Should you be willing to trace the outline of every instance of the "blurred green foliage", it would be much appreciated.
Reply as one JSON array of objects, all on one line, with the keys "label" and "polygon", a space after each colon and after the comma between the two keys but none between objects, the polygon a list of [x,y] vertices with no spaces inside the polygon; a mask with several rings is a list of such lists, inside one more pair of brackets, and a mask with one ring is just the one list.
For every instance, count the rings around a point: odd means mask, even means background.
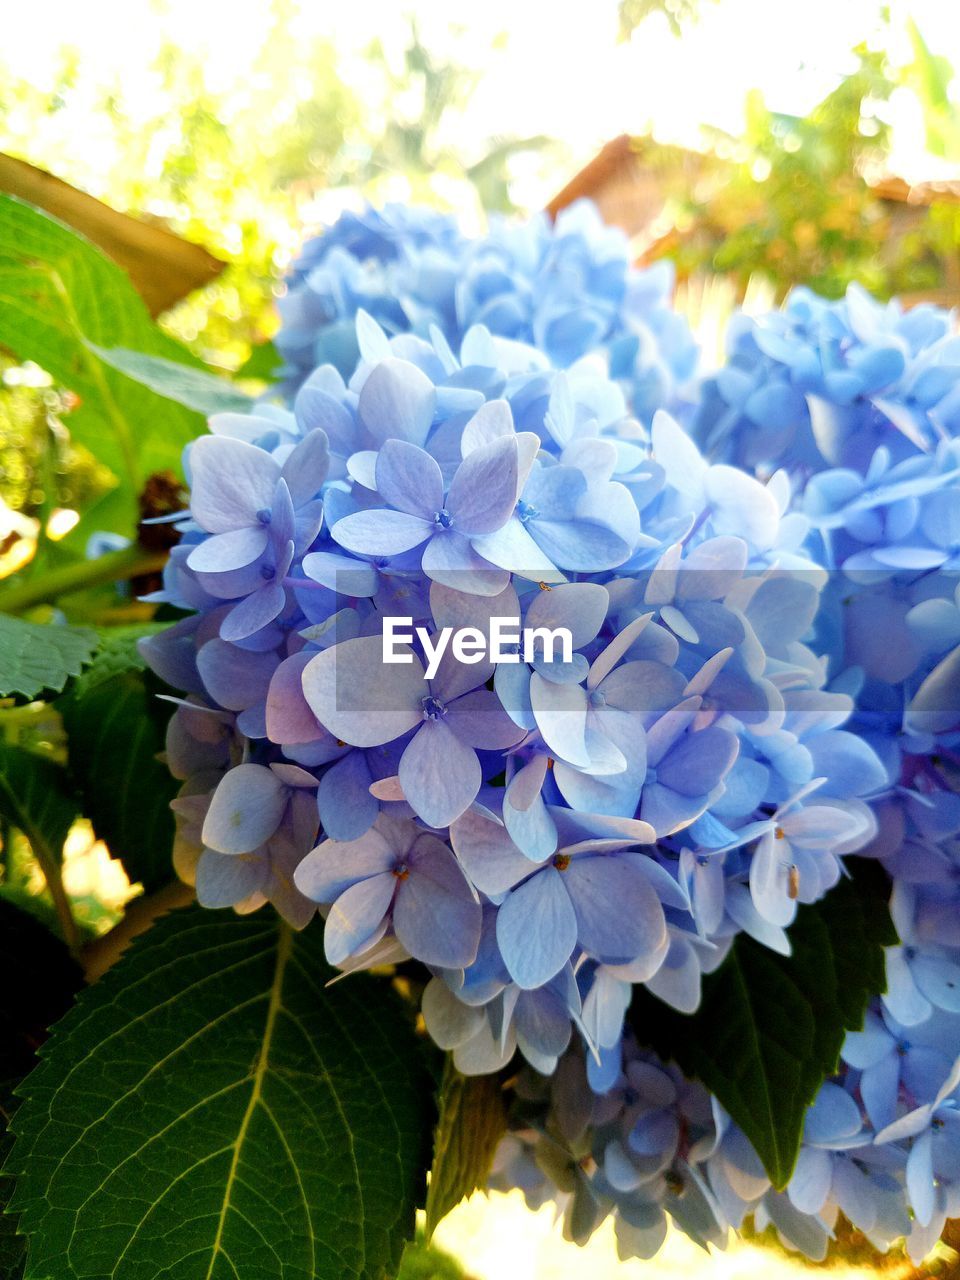
[{"label": "blurred green foliage", "polygon": [[432,1245],[427,1244],[423,1232],[418,1232],[416,1239],[408,1244],[405,1250],[397,1280],[467,1280],[466,1274],[461,1266],[453,1257]]},{"label": "blurred green foliage", "polygon": [[680,37],[685,25],[696,20],[699,16],[701,8],[700,0],[620,0],[619,8],[620,36],[621,40],[628,40],[644,20],[656,13],[664,14],[674,35]]},{"label": "blurred green foliage", "polygon": [[[853,279],[884,299],[898,293],[912,298],[960,286],[960,205],[947,201],[909,208],[881,198],[870,184],[887,175],[890,141],[884,106],[897,88],[914,94],[922,112],[929,155],[960,164],[960,112],[949,94],[955,71],[948,60],[932,53],[912,18],[904,24],[914,57],[908,65],[893,67],[885,50],[891,45],[891,16],[887,5],[877,2],[878,39],[853,49],[856,67],[805,117],[773,113],[756,90],[748,95],[744,135],[735,138],[717,131],[706,131],[710,148],[692,182],[690,169],[668,150],[654,162],[670,200],[679,234],[663,239],[662,253],[676,260],[680,275],[717,274],[733,280],[742,296],[753,276],[770,282],[778,299],[800,282],[829,297],[839,297]],[[621,38],[628,39],[651,14],[664,14],[677,37],[700,17],[707,0],[620,0]]]},{"label": "blurred green foliage", "polygon": [[[442,57],[425,48],[414,25],[401,59],[374,37],[365,52],[363,92],[345,78],[335,39],[301,34],[292,0],[271,0],[269,30],[246,77],[212,87],[203,56],[170,43],[160,46],[150,69],[150,94],[132,110],[120,83],[101,82],[76,50],[62,48],[54,84],[45,91],[21,78],[0,52],[0,148],[48,169],[124,212],[162,218],[178,233],[205,246],[230,265],[220,279],[186,300],[165,318],[165,326],[206,361],[235,370],[273,330],[272,290],[309,224],[321,220],[317,205],[337,188],[362,187],[372,200],[409,197],[442,204],[447,196],[488,208],[509,209],[509,166],[516,153],[544,148],[546,138],[489,138],[475,156],[461,154],[456,120],[465,110],[479,75],[452,55]],[[97,136],[77,147],[79,120],[91,121]],[[469,51],[470,32],[462,31],[457,49]]]},{"label": "blurred green foliage", "polygon": [[[862,45],[855,49],[856,67],[806,117],[772,113],[757,91],[748,95],[745,134],[737,139],[713,130],[712,144],[692,182],[689,170],[663,156],[658,164],[679,232],[663,241],[662,251],[676,260],[680,277],[715,273],[733,280],[742,295],[753,277],[767,279],[779,299],[800,282],[829,297],[841,296],[853,279],[884,299],[896,294],[912,298],[959,286],[957,246],[960,241],[960,204],[947,200],[927,206],[884,198],[872,183],[888,174],[889,135],[883,105],[899,85],[917,88],[916,64],[901,75],[893,71],[884,51]],[[960,160],[960,116],[945,92],[954,72],[938,58],[934,93],[929,65],[926,96],[918,94],[930,127]]]}]

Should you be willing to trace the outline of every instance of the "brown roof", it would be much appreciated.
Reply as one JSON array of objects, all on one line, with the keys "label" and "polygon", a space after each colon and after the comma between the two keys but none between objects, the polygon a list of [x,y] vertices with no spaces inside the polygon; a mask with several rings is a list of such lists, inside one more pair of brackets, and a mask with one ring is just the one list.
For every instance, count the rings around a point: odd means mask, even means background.
[{"label": "brown roof", "polygon": [[[660,151],[668,151],[690,165],[691,176],[695,175],[699,166],[706,164],[709,158],[700,153],[673,147],[661,147],[651,138],[623,134],[605,144],[598,154],[579,171],[547,205],[547,211],[552,216],[577,199],[583,197],[598,198],[604,190],[629,178],[636,170],[644,153],[651,159]],[[953,181],[933,181],[911,184],[896,175],[870,183],[870,188],[879,199],[898,203],[927,206],[937,203],[960,203],[960,179]],[[617,208],[613,220],[622,223],[626,208]],[[637,227],[625,227],[630,232],[637,231]]]},{"label": "brown roof", "polygon": [[927,206],[937,203],[960,203],[960,181],[930,181],[912,185],[900,177],[890,176],[870,184],[870,189],[881,199],[896,202]]},{"label": "brown roof", "polygon": [[49,173],[15,157],[0,153],[0,191],[17,196],[66,222],[97,245],[126,271],[152,314],[156,315],[172,306],[193,290],[210,282],[220,274],[226,265],[202,247],[183,239],[162,225],[137,219],[116,210]]}]

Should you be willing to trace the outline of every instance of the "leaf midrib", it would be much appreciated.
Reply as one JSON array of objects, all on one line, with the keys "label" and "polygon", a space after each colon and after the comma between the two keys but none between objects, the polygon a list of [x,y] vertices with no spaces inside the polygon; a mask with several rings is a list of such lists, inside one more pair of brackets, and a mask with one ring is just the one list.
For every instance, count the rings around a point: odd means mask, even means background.
[{"label": "leaf midrib", "polygon": [[[252,1080],[251,1093],[234,1142],[230,1167],[228,1171],[218,1223],[205,1280],[211,1280],[216,1262],[221,1252],[235,1273],[232,1261],[223,1249],[223,1237],[234,1184],[236,1180],[243,1147],[252,1118],[261,1100],[263,1082],[268,1068],[270,1051],[277,1020],[282,1004],[283,979],[292,948],[291,930],[284,921],[279,923],[276,961],[260,1049]],[[311,1250],[313,1247],[313,1236],[311,1231]]]},{"label": "leaf midrib", "polygon": [[[766,1062],[761,1041],[761,1032],[751,996],[750,986],[746,979],[740,957],[736,955],[736,974],[743,996],[744,1004],[748,1013],[750,1032],[757,1059]],[[785,1173],[783,1166],[783,1155],[780,1146],[774,1106],[766,1070],[761,1073],[761,1081],[763,1101],[763,1110],[774,1150],[777,1170],[782,1179]]]}]

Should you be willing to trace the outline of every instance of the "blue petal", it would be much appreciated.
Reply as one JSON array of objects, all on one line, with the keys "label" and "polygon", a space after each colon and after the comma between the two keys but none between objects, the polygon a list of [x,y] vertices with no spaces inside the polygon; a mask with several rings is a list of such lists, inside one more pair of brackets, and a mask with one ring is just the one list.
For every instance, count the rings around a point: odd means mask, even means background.
[{"label": "blue petal", "polygon": [[197,545],[191,550],[187,560],[188,566],[196,572],[217,573],[239,569],[251,564],[260,557],[268,545],[269,535],[265,526],[252,525],[213,535]]},{"label": "blue petal", "polygon": [[410,857],[410,875],[399,882],[393,916],[394,932],[411,955],[425,963],[446,968],[465,968],[476,958],[481,928],[481,907],[454,857],[437,838],[424,834],[418,840]]},{"label": "blue petal", "polygon": [[496,567],[475,550],[466,538],[453,529],[435,534],[425,548],[422,559],[423,570],[431,580],[465,593],[487,596],[500,596],[509,584],[509,576],[506,571]]},{"label": "blue petal", "polygon": [[447,506],[454,519],[456,528],[469,536],[489,534],[503,527],[513,513],[518,497],[519,460],[516,438],[509,436],[479,447],[468,454],[456,472],[447,497]]},{"label": "blue petal", "polygon": [[663,909],[649,882],[629,861],[612,854],[597,857],[581,856],[572,859],[565,873],[568,893],[577,917],[579,943],[585,951],[602,961],[613,963],[625,963],[660,950],[667,930]]},{"label": "blue petal", "polygon": [[200,437],[190,445],[189,464],[191,487],[191,514],[203,528],[212,533],[223,533],[257,523],[257,512],[271,508],[280,468],[270,455],[258,447],[222,436],[209,435]]},{"label": "blue petal", "polygon": [[434,524],[418,516],[387,509],[376,509],[356,512],[337,521],[330,532],[335,540],[348,550],[358,554],[375,557],[392,556],[409,550],[423,543],[434,532]]},{"label": "blue petal", "polygon": [[443,481],[440,469],[433,457],[422,449],[403,440],[391,439],[384,444],[377,455],[375,477],[377,490],[386,503],[398,510],[431,521],[443,506]]},{"label": "blue petal", "polygon": [[428,691],[421,664],[415,659],[409,664],[384,664],[382,636],[376,635],[347,640],[315,656],[306,667],[302,676],[304,696],[317,719],[337,738],[354,746],[367,747],[377,746],[398,738],[421,722],[423,715],[422,700]]},{"label": "blue petal", "polygon": [[224,854],[240,854],[252,852],[273,835],[282,820],[287,805],[287,790],[273,771],[260,765],[247,763],[237,766],[224,775],[215,792],[204,822],[202,836],[204,845]]},{"label": "blue petal", "polygon": [[341,760],[334,762],[321,778],[317,796],[319,815],[324,831],[335,841],[350,841],[359,838],[372,826],[379,812],[379,803],[370,792],[372,777],[364,752],[358,749],[347,753]]},{"label": "blue petal", "polygon": [[475,799],[482,781],[480,765],[474,750],[463,743],[443,720],[428,719],[424,722],[404,751],[400,761],[399,778],[405,797],[416,813],[431,826],[438,828],[447,826],[464,812]]},{"label": "blue petal", "polygon": [[481,892],[492,897],[499,897],[529,875],[532,869],[530,862],[516,846],[504,826],[474,809],[470,809],[451,824],[450,835],[452,846],[471,881]]},{"label": "blue petal", "polygon": [[416,366],[390,356],[376,365],[368,376],[360,393],[358,408],[359,417],[377,440],[399,439],[423,446],[432,424],[436,399],[434,384]]},{"label": "blue petal", "polygon": [[499,909],[497,921],[497,939],[504,962],[512,978],[521,988],[529,990],[541,987],[560,971],[570,957],[577,940],[577,919],[560,872],[549,865],[511,892]]},{"label": "blue petal", "polygon": [[339,965],[353,955],[361,952],[376,939],[395,893],[398,881],[390,871],[371,876],[352,885],[339,896],[328,914],[324,929],[324,945],[326,957],[330,964]]}]

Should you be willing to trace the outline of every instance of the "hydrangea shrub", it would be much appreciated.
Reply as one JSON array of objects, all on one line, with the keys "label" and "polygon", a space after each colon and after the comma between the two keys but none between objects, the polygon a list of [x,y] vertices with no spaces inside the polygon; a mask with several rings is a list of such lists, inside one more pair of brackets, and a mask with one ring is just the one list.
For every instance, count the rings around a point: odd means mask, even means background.
[{"label": "hydrangea shrub", "polygon": [[[626,240],[581,203],[561,215],[467,239],[449,217],[398,207],[347,216],[303,249],[282,297],[278,380],[255,402],[218,411],[183,453],[189,505],[169,518],[178,536],[151,601],[174,622],[139,639],[139,657],[169,689],[164,759],[177,783],[172,863],[204,909],[157,925],[128,961],[145,980],[147,954],[190,962],[190,929],[209,947],[209,921],[280,919],[271,978],[249,996],[267,1011],[220,1213],[205,1245],[214,1268],[241,1211],[234,1184],[261,1109],[282,1136],[298,1109],[278,1100],[274,1058],[314,1081],[339,1057],[320,1044],[314,1009],[329,1009],[328,1037],[350,1042],[352,1007],[340,989],[389,995],[391,974],[431,1044],[447,1055],[428,1219],[480,1184],[522,1189],[531,1207],[553,1201],[577,1244],[612,1216],[621,1256],[653,1257],[671,1221],[703,1246],[720,1246],[749,1219],[812,1258],[824,1258],[841,1212],[881,1250],[902,1238],[919,1261],[960,1209],[960,453],[960,339],[941,310],[880,305],[855,287],[838,303],[798,290],[776,315],[734,320],[727,364],[702,377],[689,328],[671,306],[669,275],[631,267]],[[104,1011],[81,1012],[31,1079],[11,1169],[22,1176],[14,1201],[40,1260],[59,1256],[36,1165],[70,1129],[55,1103],[41,1116],[60,1059]],[[286,1141],[308,1222],[266,1246],[327,1241],[313,1213],[317,1171],[299,1158],[298,1136]],[[529,640],[493,661],[479,639],[468,656],[445,643],[451,632],[483,638],[503,619]],[[80,1248],[74,1275],[107,1275],[109,1246]],[[134,1259],[147,1256],[143,1221],[131,1232],[120,1213],[115,1237]],[[160,977],[145,1021],[166,1064]],[[83,1209],[63,1187],[55,1208],[75,1241]],[[367,1274],[317,1254],[296,1275]],[[113,1004],[131,1002],[121,962],[106,980]],[[398,662],[385,661],[385,636],[406,627]],[[252,921],[237,941],[255,958],[262,941]],[[558,658],[544,637],[559,628],[571,641]],[[304,1092],[304,1132],[323,1118]],[[398,1135],[414,1121],[389,1101]]]}]

